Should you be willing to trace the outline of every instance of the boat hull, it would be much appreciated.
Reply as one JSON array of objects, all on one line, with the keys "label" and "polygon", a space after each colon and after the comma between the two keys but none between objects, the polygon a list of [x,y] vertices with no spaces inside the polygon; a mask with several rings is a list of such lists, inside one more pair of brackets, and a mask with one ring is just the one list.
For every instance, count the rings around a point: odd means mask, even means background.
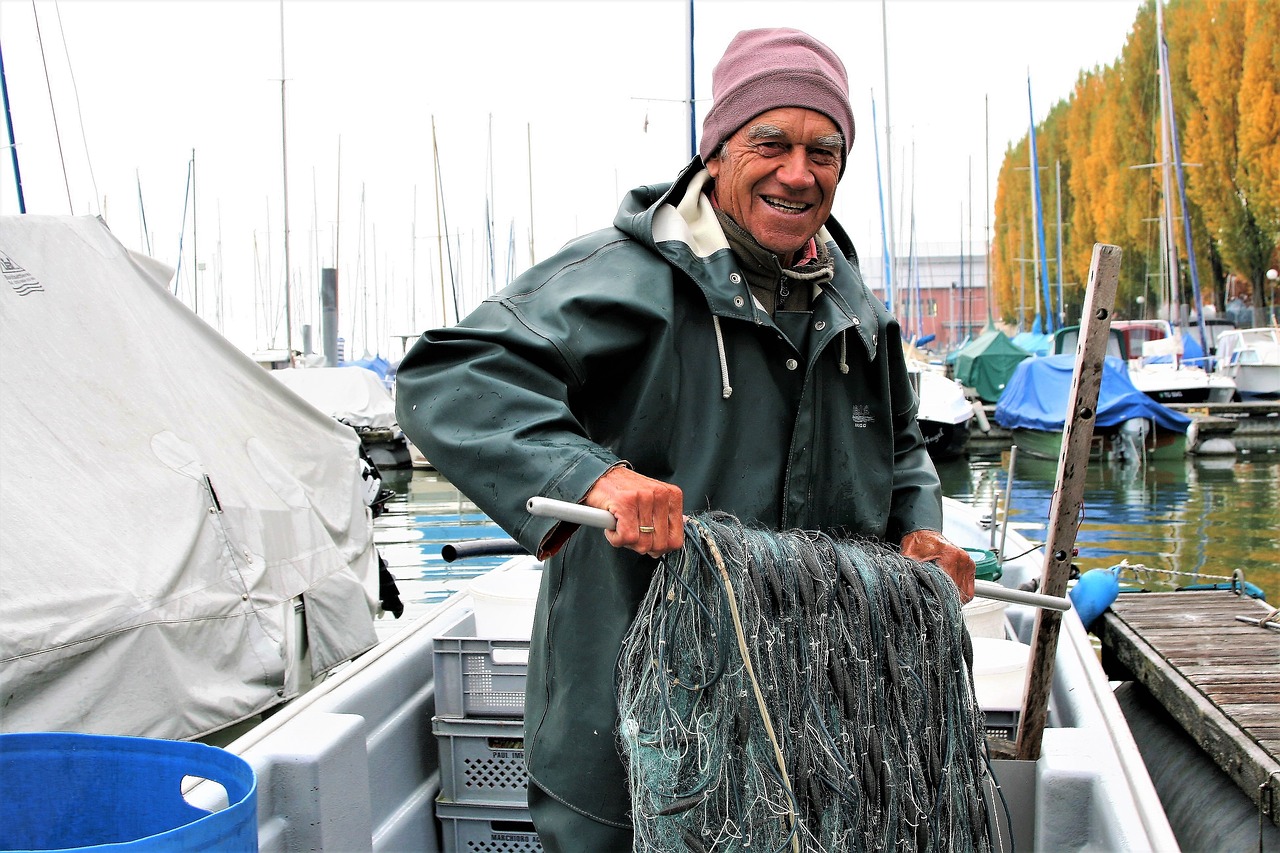
[{"label": "boat hull", "polygon": [[966,455],[971,431],[971,426],[969,420],[959,424],[922,420],[918,422],[929,455],[935,461],[946,461],[962,458]]},{"label": "boat hull", "polygon": [[1237,387],[1237,392],[1242,400],[1269,400],[1280,399],[1280,364],[1275,365],[1236,365],[1226,370],[1227,374],[1233,378]]},{"label": "boat hull", "polygon": [[[451,803],[437,816],[436,804],[442,790],[440,750],[428,722],[437,712],[435,691],[442,674],[434,671],[435,639],[472,607],[471,599],[459,593],[318,688],[226,748],[250,761],[259,779],[259,843],[262,853],[290,850],[440,850],[440,831],[459,807]],[[995,761],[995,774],[1009,807],[992,806],[1001,821],[999,850],[1008,850],[1011,835],[1020,850],[1099,849],[1122,851],[1177,850],[1177,843],[1096,655],[1078,619],[1069,613],[1063,620],[1055,657],[1054,689],[1050,699],[1050,725],[1044,733],[1039,761]],[[978,509],[946,499],[944,533],[960,546],[987,549],[995,539]],[[1037,575],[1044,556],[1014,529],[1003,544],[1018,557],[1004,561],[1002,582],[1014,587]],[[1010,627],[1024,644],[1033,630],[1035,611],[1024,605],[1009,605],[1007,612]]]},{"label": "boat hull", "polygon": [[[1011,431],[1013,443],[1018,446],[1019,451],[1037,458],[1057,460],[1061,455],[1063,433],[1019,428]],[[1144,443],[1146,460],[1171,460],[1184,458],[1187,452],[1187,438],[1185,433],[1175,433],[1157,429],[1154,439],[1149,439]],[[1090,459],[1099,459],[1117,454],[1122,444],[1118,432],[1094,433],[1095,445],[1090,454]]]}]

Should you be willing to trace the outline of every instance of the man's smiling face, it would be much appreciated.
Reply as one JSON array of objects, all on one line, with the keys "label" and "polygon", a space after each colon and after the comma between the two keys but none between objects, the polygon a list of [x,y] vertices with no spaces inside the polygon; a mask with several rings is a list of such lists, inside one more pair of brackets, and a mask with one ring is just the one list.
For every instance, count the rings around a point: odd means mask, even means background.
[{"label": "man's smiling face", "polygon": [[766,248],[778,255],[784,266],[790,266],[794,256],[823,225],[830,213],[840,172],[843,140],[835,124],[823,113],[796,107],[769,109],[737,130],[705,165],[715,181],[713,193],[719,207]]}]

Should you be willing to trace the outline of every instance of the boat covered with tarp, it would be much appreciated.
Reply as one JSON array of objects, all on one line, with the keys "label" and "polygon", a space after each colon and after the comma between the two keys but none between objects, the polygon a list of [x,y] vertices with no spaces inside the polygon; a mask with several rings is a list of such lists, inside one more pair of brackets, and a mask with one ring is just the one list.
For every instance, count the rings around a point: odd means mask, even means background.
[{"label": "boat covered with tarp", "polygon": [[5,402],[0,420],[0,514],[5,529],[0,546],[0,682],[5,686],[0,731],[61,731],[183,739],[195,738],[261,714],[308,690],[315,679],[376,645],[374,618],[378,610],[378,557],[363,483],[359,436],[291,391],[182,304],[169,289],[172,270],[123,246],[98,217],[25,216],[0,217],[0,324],[0,394]]},{"label": "boat covered with tarp", "polygon": [[[1014,443],[1034,454],[1057,458],[1070,400],[1076,358],[1074,354],[1059,354],[1028,359],[1018,364],[995,408],[994,418],[1001,427],[1014,432]],[[1190,418],[1155,401],[1132,384],[1125,361],[1109,355],[1104,360],[1094,420],[1094,436],[1131,437],[1141,446],[1151,445],[1163,452],[1184,454],[1187,429],[1191,422]]]},{"label": "boat covered with tarp", "polygon": [[988,403],[996,403],[1018,363],[1031,357],[1031,353],[1017,346],[1007,335],[995,328],[989,328],[958,351],[954,365],[955,376],[963,385],[973,388],[980,399]]}]

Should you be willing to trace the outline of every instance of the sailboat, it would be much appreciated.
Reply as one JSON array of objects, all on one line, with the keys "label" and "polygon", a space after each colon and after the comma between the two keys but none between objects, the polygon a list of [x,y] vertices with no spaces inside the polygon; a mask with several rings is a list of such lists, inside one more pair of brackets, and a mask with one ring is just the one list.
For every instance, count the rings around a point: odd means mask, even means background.
[{"label": "sailboat", "polygon": [[1115,321],[1112,326],[1125,334],[1129,357],[1129,371],[1135,386],[1158,402],[1171,403],[1229,402],[1236,397],[1236,382],[1226,373],[1216,373],[1192,362],[1203,359],[1210,350],[1201,312],[1197,311],[1199,331],[1198,354],[1194,352],[1196,342],[1183,328],[1173,200],[1175,169],[1195,302],[1199,304],[1199,286],[1180,156],[1169,74],[1167,43],[1164,39],[1162,2],[1157,1],[1156,7],[1161,145],[1161,187],[1163,200],[1160,218],[1163,255],[1165,319],[1134,321]]}]

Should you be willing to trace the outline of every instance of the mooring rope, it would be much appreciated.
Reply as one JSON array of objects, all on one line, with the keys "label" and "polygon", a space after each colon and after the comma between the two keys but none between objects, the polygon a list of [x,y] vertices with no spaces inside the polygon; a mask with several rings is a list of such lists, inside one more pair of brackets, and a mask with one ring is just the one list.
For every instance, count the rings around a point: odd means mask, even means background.
[{"label": "mooring rope", "polygon": [[623,645],[619,661],[620,736],[629,771],[637,851],[850,851],[919,850],[990,851],[985,798],[985,741],[972,690],[972,651],[954,586],[936,565],[916,563],[876,543],[834,539],[826,534],[802,531],[779,533],[749,528],[724,513],[706,513],[687,520],[685,549],[664,559]]}]

